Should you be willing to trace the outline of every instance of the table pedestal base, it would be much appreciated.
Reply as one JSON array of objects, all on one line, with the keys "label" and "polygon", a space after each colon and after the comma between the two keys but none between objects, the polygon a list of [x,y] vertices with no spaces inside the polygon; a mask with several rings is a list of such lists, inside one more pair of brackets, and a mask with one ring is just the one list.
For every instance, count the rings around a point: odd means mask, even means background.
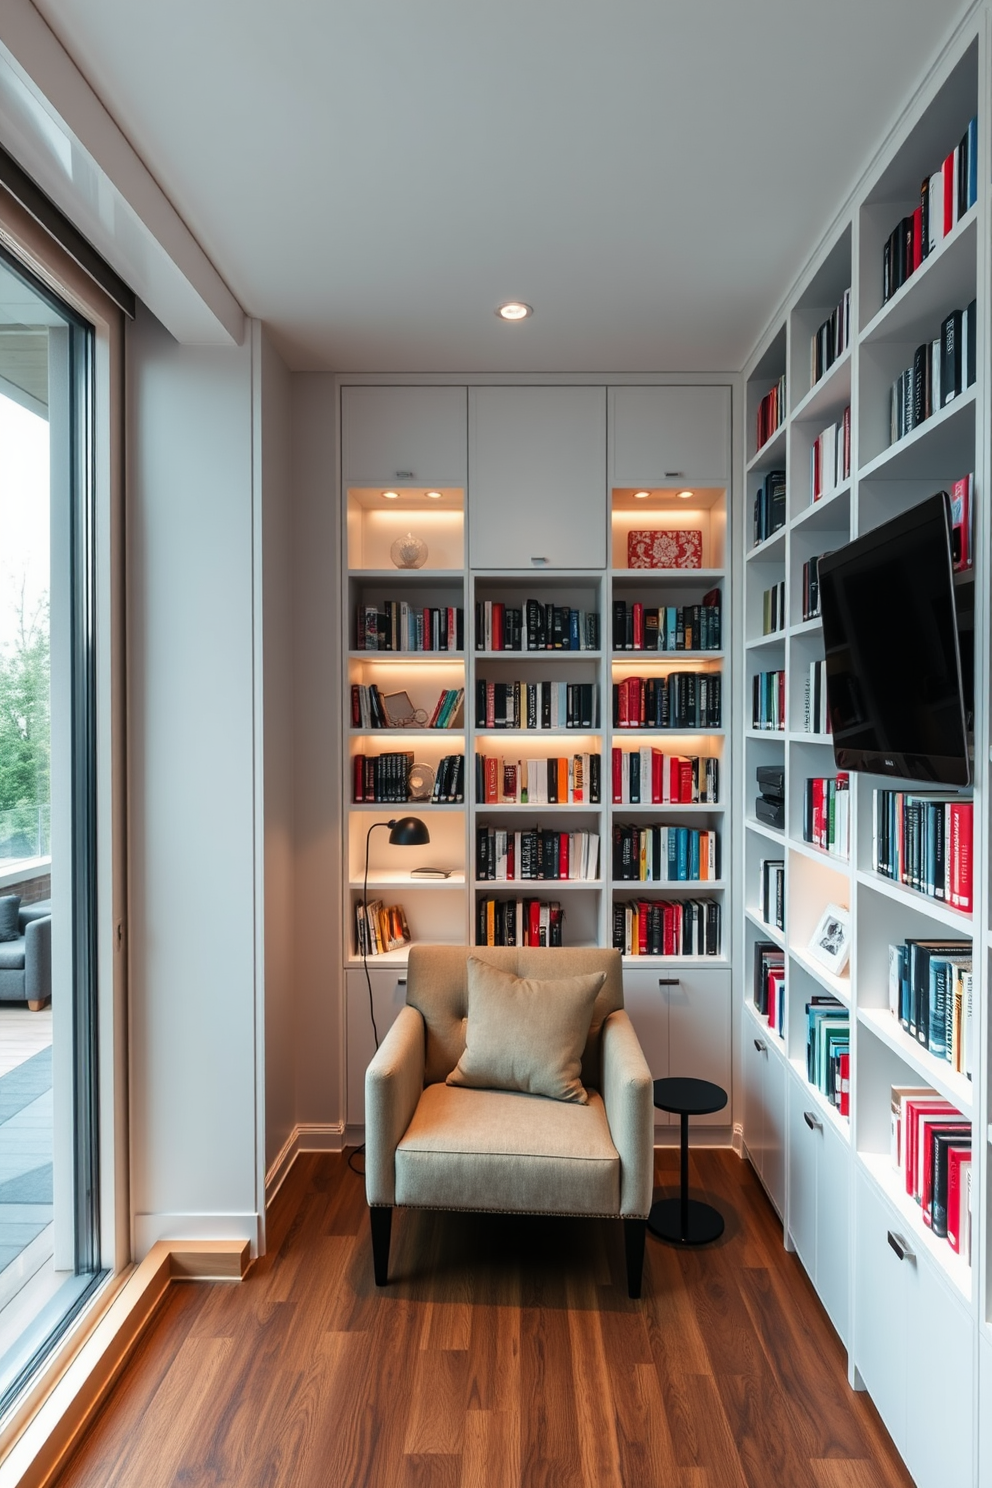
[{"label": "table pedestal base", "polygon": [[683,1198],[670,1198],[656,1201],[652,1206],[648,1220],[648,1230],[658,1238],[675,1245],[700,1245],[716,1240],[724,1231],[724,1218],[718,1211],[708,1204],[692,1199],[683,1202]]}]

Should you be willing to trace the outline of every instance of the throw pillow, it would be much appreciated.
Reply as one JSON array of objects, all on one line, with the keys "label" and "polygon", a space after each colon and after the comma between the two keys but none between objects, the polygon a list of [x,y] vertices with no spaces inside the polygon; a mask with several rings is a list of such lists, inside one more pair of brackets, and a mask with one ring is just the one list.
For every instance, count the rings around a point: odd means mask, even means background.
[{"label": "throw pillow", "polygon": [[517,977],[474,957],[467,958],[468,1009],[465,1050],[446,1082],[450,1085],[524,1092],[587,1105],[588,1098],[580,1078],[582,1055],[589,1032],[595,1000],[606,978],[605,972],[544,980]]},{"label": "throw pillow", "polygon": [[7,895],[0,898],[0,941],[10,941],[20,937],[19,912],[21,900],[19,895]]}]

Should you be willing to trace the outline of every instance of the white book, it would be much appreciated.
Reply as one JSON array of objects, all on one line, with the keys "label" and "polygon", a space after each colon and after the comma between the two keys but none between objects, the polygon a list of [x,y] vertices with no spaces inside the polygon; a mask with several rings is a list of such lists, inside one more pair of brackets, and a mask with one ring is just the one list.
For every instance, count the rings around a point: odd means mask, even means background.
[{"label": "white book", "polygon": [[929,200],[928,223],[929,252],[934,252],[942,239],[944,214],[943,209],[943,173],[939,170],[930,177],[929,188]]},{"label": "white book", "polygon": [[507,879],[507,869],[508,865],[507,854],[507,834],[506,830],[496,829],[495,834],[495,880],[504,883]]},{"label": "white book", "polygon": [[599,834],[589,834],[589,842],[587,862],[587,878],[594,881],[599,878],[600,838]]},{"label": "white book", "polygon": [[640,748],[638,752],[639,756],[640,804],[651,804],[652,798],[652,750],[650,746]]},{"label": "white book", "polygon": [[487,652],[492,650],[492,601],[488,600],[484,602],[484,648]]}]

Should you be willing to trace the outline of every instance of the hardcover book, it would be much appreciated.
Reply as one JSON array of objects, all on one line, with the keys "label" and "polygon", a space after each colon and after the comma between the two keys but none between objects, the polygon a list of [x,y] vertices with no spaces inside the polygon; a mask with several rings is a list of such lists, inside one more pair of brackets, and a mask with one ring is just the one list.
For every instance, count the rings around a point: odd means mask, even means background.
[{"label": "hardcover book", "polygon": [[692,569],[702,567],[702,530],[651,530],[631,530],[628,534],[627,565],[629,569]]}]

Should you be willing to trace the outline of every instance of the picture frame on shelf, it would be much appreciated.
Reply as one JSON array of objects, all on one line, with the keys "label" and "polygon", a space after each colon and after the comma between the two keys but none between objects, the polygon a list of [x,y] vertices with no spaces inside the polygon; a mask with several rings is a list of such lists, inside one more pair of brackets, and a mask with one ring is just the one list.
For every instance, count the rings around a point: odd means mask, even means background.
[{"label": "picture frame on shelf", "polygon": [[850,952],[850,915],[848,910],[831,903],[826,906],[808,943],[807,952],[810,957],[834,975],[841,975],[846,967]]}]

